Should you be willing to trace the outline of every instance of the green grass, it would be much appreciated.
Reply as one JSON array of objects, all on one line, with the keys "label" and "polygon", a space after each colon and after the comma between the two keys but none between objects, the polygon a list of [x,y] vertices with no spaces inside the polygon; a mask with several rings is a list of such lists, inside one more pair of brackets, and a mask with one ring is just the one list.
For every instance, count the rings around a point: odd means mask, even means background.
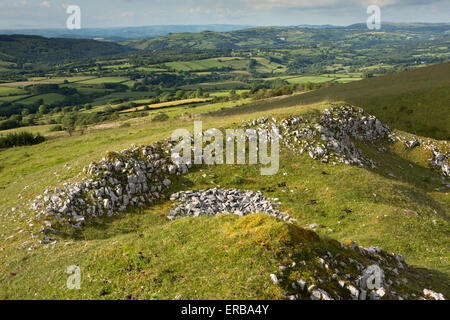
[{"label": "green grass", "polygon": [[167,70],[162,68],[156,67],[139,67],[135,69],[139,71],[152,72],[163,72]]},{"label": "green grass", "polygon": [[52,81],[60,83],[62,83],[67,80],[70,83],[75,83],[91,79],[95,78],[91,76],[74,76],[70,77],[53,77],[50,79],[44,77],[32,79],[35,81],[41,82]]},{"label": "green grass", "polygon": [[[181,105],[185,105],[201,104],[207,102],[208,102],[212,99],[206,98],[197,98],[199,99],[193,98],[195,99],[187,99],[171,101],[162,103],[150,104],[149,104],[145,106],[141,106],[124,110],[120,112],[123,113],[132,112],[136,110],[145,110],[147,107],[149,110],[154,109],[159,109],[176,107]],[[134,102],[139,104],[142,103],[149,103],[148,100],[135,100]]]},{"label": "green grass", "polygon": [[110,94],[109,94],[96,99],[92,104],[94,106],[103,106],[108,105],[111,100],[122,99],[127,98],[131,101],[146,98],[149,96],[149,92],[115,92]]},{"label": "green grass", "polygon": [[106,91],[103,89],[94,88],[82,87],[77,87],[79,86],[75,87],[80,94],[88,94],[99,93],[103,93]]},{"label": "green grass", "polygon": [[[250,61],[248,59],[237,57],[234,58],[230,57],[222,57],[218,58],[214,58],[201,60],[187,61],[181,61],[171,62],[165,63],[166,66],[176,70],[177,71],[200,71],[212,69],[222,68],[229,67],[234,70],[238,70],[247,69]],[[268,63],[267,58],[263,61]]]},{"label": "green grass", "polygon": [[283,73],[287,71],[287,67],[283,65],[278,63],[268,61],[270,60],[266,58],[257,57],[259,58],[255,58],[255,59],[258,63],[256,70],[257,72],[266,73]]},{"label": "green grass", "polygon": [[287,75],[289,76],[280,76],[276,77],[264,78],[264,80],[270,80],[281,79],[285,80],[290,84],[313,83],[321,83],[335,81],[339,83],[345,83],[354,81],[358,81],[362,79],[362,75],[357,73],[344,73],[342,74],[325,74],[314,76],[301,75],[297,76]]},{"label": "green grass", "polygon": [[26,92],[25,90],[16,88],[1,86],[0,87],[0,96],[6,96],[10,94],[25,94]]},{"label": "green grass", "polygon": [[[215,97],[226,97],[230,96],[231,92],[231,90],[226,90],[228,91],[215,91],[210,93],[210,96]],[[249,90],[234,90],[237,92],[235,93],[240,95],[245,92],[249,92]]]},{"label": "green grass", "polygon": [[[27,252],[32,243],[28,230],[33,213],[26,210],[26,203],[45,189],[73,179],[87,163],[102,158],[107,151],[121,150],[133,144],[147,144],[168,137],[174,129],[182,127],[192,130],[194,124],[188,117],[181,122],[173,116],[165,123],[154,123],[148,117],[132,123],[130,127],[93,130],[84,135],[66,136],[49,140],[38,146],[15,148],[0,152],[0,188],[2,193],[0,212],[9,216],[0,216],[0,233],[2,240],[0,255],[0,297],[12,299],[88,298],[125,299],[128,295],[140,299],[281,299],[284,289],[271,284],[268,275],[276,271],[278,266],[290,262],[289,251],[310,263],[320,249],[339,250],[325,239],[355,240],[366,246],[377,245],[388,251],[405,254],[407,262],[420,268],[416,271],[428,286],[448,295],[450,253],[448,246],[449,215],[448,196],[437,173],[424,167],[429,154],[421,149],[407,150],[399,144],[390,145],[388,155],[379,156],[371,146],[364,148],[380,165],[376,171],[342,165],[331,166],[312,160],[306,155],[300,156],[282,152],[279,175],[261,178],[258,166],[218,166],[195,170],[179,179],[172,187],[172,191],[182,189],[182,183],[192,188],[233,187],[252,190],[273,187],[275,191],[267,196],[280,198],[283,210],[299,220],[298,227],[315,223],[323,225],[319,232],[324,240],[314,242],[301,240],[302,228],[286,232],[287,225],[267,217],[255,216],[244,219],[228,216],[212,218],[184,219],[169,223],[165,217],[170,205],[165,201],[143,211],[130,212],[120,217],[103,219],[80,231],[67,233],[54,249],[39,246]],[[324,108],[326,103],[216,117],[198,115],[208,110],[218,110],[219,104],[190,109],[191,113],[204,121],[204,129],[211,127],[226,127],[263,116],[308,115]],[[71,265],[79,265],[82,270],[82,291],[69,291],[64,287],[68,276],[64,271]],[[425,285],[418,282],[411,285],[419,292]],[[214,174],[216,178],[203,178],[204,174]],[[172,110],[182,115],[182,107]],[[309,268],[301,274],[308,277]],[[390,178],[389,173],[394,173],[397,179]],[[27,213],[22,218],[19,214],[22,210]],[[345,213],[343,209],[351,209],[352,213]],[[314,205],[309,204],[312,199],[318,202]],[[278,187],[284,181],[287,187]]]},{"label": "green grass", "polygon": [[171,62],[164,64],[167,66],[178,71],[198,71],[211,69],[215,68],[219,68],[223,66],[222,64],[216,61],[207,59],[209,60],[188,61],[186,62]]},{"label": "green grass", "polygon": [[36,102],[41,99],[43,99],[45,105],[46,104],[52,104],[60,102],[64,100],[66,96],[56,93],[47,93],[49,94],[44,94],[35,96],[22,100],[20,100],[20,103],[27,104],[32,104]]},{"label": "green grass", "polygon": [[238,81],[227,81],[223,82],[212,82],[204,83],[189,85],[182,86],[181,89],[188,90],[194,90],[200,88],[208,90],[230,90],[249,87],[248,86],[248,84],[244,82]]},{"label": "green grass", "polygon": [[332,78],[321,76],[299,76],[301,77],[289,78],[286,80],[291,84],[297,84],[310,82],[311,83],[321,83],[331,81],[334,79]]},{"label": "green grass", "polygon": [[38,77],[30,78],[29,81],[13,82],[7,83],[3,83],[2,86],[15,88],[18,87],[23,87],[36,84],[63,84],[66,80],[70,83],[76,83],[88,80],[90,79],[94,79],[94,77],[90,76],[85,76],[63,77],[54,77],[48,76],[50,77]]},{"label": "green grass", "polygon": [[0,97],[0,101],[3,102],[10,102],[26,98],[27,97],[31,95],[18,95],[16,96],[6,96]]},{"label": "green grass", "polygon": [[129,78],[123,77],[99,77],[101,78],[87,79],[89,80],[80,81],[77,83],[84,84],[93,84],[112,83],[117,83],[124,82],[129,80]]}]

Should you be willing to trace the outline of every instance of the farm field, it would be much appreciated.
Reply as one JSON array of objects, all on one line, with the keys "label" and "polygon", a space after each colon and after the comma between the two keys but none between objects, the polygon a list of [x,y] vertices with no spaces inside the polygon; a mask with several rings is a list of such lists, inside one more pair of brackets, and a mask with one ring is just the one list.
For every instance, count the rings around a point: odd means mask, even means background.
[{"label": "farm field", "polygon": [[37,95],[21,100],[21,103],[26,104],[32,104],[42,99],[46,104],[52,104],[60,102],[65,98],[63,95],[55,93],[49,93],[47,94]]},{"label": "farm field", "polygon": [[62,84],[66,79],[69,83],[74,82],[78,82],[88,80],[93,78],[94,77],[85,76],[82,76],[78,77],[71,77],[63,78],[59,77],[49,78],[45,77],[35,78],[30,79],[31,81],[16,82],[4,83],[1,84],[2,86],[13,87],[17,88],[18,87],[22,88],[30,85],[41,84]]},{"label": "farm field", "polygon": [[226,82],[204,83],[202,83],[194,85],[188,85],[181,87],[182,89],[189,90],[194,90],[200,88],[206,89],[209,90],[231,90],[249,86],[245,82],[235,81],[228,81]]},{"label": "farm field", "polygon": [[24,90],[12,87],[4,86],[0,86],[0,96],[6,96],[10,95],[23,94],[27,92]]},{"label": "farm field", "polygon": [[[166,107],[172,107],[182,105],[197,103],[201,103],[208,102],[212,99],[205,98],[201,98],[203,99],[187,99],[168,102],[154,104],[150,104],[145,106],[141,106],[127,110],[122,110],[121,113],[131,112],[137,110],[155,109],[160,109]],[[134,102],[139,104],[143,103],[147,103],[148,100],[136,100],[132,102]]]},{"label": "farm field", "polygon": [[93,84],[112,83],[118,83],[127,81],[130,79],[123,77],[99,77],[101,78],[88,79],[86,80],[78,81],[78,83],[83,84]]},{"label": "farm field", "polygon": [[15,95],[11,96],[0,96],[0,101],[5,102],[11,102],[23,99],[29,96],[30,95]]}]

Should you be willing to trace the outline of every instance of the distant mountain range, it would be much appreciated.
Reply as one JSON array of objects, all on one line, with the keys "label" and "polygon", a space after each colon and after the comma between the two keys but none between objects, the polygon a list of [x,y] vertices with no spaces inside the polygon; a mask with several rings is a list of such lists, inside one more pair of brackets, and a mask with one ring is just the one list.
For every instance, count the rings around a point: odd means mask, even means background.
[{"label": "distant mountain range", "polygon": [[[4,61],[16,63],[55,63],[77,59],[120,54],[142,50],[198,49],[198,50],[219,49],[231,50],[235,49],[286,48],[292,46],[332,46],[346,48],[350,45],[354,50],[377,46],[409,45],[413,41],[439,41],[444,45],[450,41],[450,24],[384,24],[382,32],[374,33],[363,24],[356,24],[348,27],[318,26],[271,27],[261,27],[245,28],[245,26],[218,25],[202,26],[171,26],[107,29],[99,29],[97,34],[94,29],[80,30],[79,38],[73,39],[61,36],[57,37],[29,35],[0,35],[0,61]],[[110,41],[96,41],[92,39],[83,39],[90,33],[94,39],[102,38]],[[127,39],[123,41],[112,41],[119,34],[123,35],[117,39]],[[230,32],[222,30],[241,28]],[[155,36],[159,32],[167,35],[161,36]],[[211,31],[215,28],[223,31]],[[149,37],[150,33],[155,37]]]},{"label": "distant mountain range", "polygon": [[129,47],[140,50],[161,50],[187,48],[194,49],[245,49],[285,47],[295,45],[321,45],[326,46],[332,44],[346,46],[360,46],[365,47],[383,43],[397,44],[403,41],[406,43],[418,40],[423,41],[431,39],[440,39],[447,42],[450,37],[450,24],[387,24],[382,25],[382,32],[375,33],[367,28],[366,24],[356,24],[345,27],[311,26],[277,27],[258,27],[226,32],[177,33],[155,38],[143,38],[124,41],[119,43]]},{"label": "distant mountain range", "polygon": [[[40,36],[50,38],[94,39],[99,40],[114,41],[116,42],[121,41],[162,37],[173,34],[182,33],[201,33],[207,31],[222,33],[258,28],[281,28],[296,29],[300,28],[321,30],[319,29],[356,29],[367,30],[366,23],[361,23],[348,26],[320,25],[307,25],[307,24],[292,26],[287,26],[259,27],[247,25],[232,25],[222,24],[200,25],[159,25],[136,27],[93,28],[83,28],[79,30],[57,29],[0,29],[0,34],[7,35],[11,35],[15,34]],[[382,24],[383,29],[390,31],[402,29],[414,29],[420,31],[433,30],[445,28],[449,28],[450,24],[446,23],[436,24],[438,23],[390,23],[386,22]]]},{"label": "distant mountain range", "polygon": [[133,39],[161,37],[173,33],[180,33],[184,32],[193,33],[197,33],[206,31],[221,32],[227,32],[245,29],[253,26],[245,25],[235,25],[215,24],[213,25],[160,25],[137,27],[96,28],[83,28],[79,30],[57,29],[14,29],[0,30],[0,34],[10,35],[15,34],[30,35],[34,35],[46,37],[68,38],[101,39],[112,41],[117,41]]}]

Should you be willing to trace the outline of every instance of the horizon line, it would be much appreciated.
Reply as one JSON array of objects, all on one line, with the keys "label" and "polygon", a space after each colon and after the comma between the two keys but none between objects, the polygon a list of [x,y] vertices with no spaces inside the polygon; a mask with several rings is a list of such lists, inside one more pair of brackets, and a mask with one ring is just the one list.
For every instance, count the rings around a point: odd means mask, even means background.
[{"label": "horizon line", "polygon": [[[130,26],[116,26],[94,27],[84,27],[78,30],[71,30],[72,32],[74,31],[94,29],[112,29],[135,28],[158,27],[171,27],[206,26],[231,26],[251,28],[272,27],[287,27],[285,28],[303,26],[319,27],[323,26],[338,27],[349,27],[355,25],[361,24],[365,24],[365,22],[356,22],[349,24],[344,25],[334,24],[309,24],[287,25],[276,24],[272,25],[262,25],[240,24],[219,24],[221,23],[213,24],[158,24],[152,25]],[[63,27],[23,27],[16,27],[4,28],[0,27],[0,30],[67,30]],[[401,24],[405,25],[412,24],[425,24],[440,25],[450,24],[450,22],[404,22],[382,21],[381,24]]]}]

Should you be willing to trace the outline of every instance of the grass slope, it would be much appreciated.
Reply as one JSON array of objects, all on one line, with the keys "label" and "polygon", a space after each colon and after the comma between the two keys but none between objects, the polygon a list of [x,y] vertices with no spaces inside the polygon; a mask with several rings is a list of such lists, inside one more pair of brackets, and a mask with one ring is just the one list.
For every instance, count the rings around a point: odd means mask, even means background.
[{"label": "grass slope", "polygon": [[382,121],[397,129],[424,136],[439,139],[450,139],[450,63],[445,63],[400,73],[367,79],[360,81],[325,88],[299,95],[253,103],[241,108],[227,111],[217,115],[232,114],[268,110],[304,104],[310,104],[325,101],[345,101],[351,104],[363,107],[368,112],[375,115]]},{"label": "grass slope", "polygon": [[15,35],[0,35],[0,54],[6,57],[12,61],[21,60],[25,62],[36,63],[48,63],[52,64],[56,62],[69,61],[74,59],[89,58],[107,55],[111,55],[134,51],[114,43],[83,39],[46,38],[37,36]]}]

